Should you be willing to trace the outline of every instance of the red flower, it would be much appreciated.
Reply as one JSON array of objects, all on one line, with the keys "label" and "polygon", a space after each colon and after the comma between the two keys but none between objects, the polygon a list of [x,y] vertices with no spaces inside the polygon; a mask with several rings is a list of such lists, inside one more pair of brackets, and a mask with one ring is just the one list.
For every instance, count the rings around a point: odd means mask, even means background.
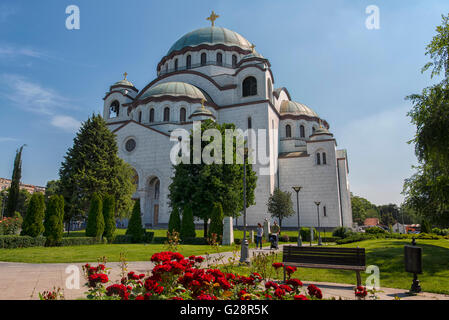
[{"label": "red flower", "polygon": [[303,283],[298,279],[290,279],[286,281],[286,284],[293,286],[295,289],[299,287],[302,287],[303,285]]},{"label": "red flower", "polygon": [[278,269],[284,267],[284,264],[282,263],[273,263],[272,266],[276,269]]},{"label": "red flower", "polygon": [[278,284],[272,281],[270,281],[266,283],[265,286],[266,289],[271,289],[269,288],[277,289],[279,287]]},{"label": "red flower", "polygon": [[290,266],[286,266],[285,269],[287,274],[290,275],[298,270],[296,269],[298,268]]},{"label": "red flower", "polygon": [[317,287],[314,285],[312,284],[308,286],[308,292],[310,296],[315,297],[319,299],[322,299],[322,294],[321,290]]},{"label": "red flower", "polygon": [[197,299],[198,300],[218,300],[216,299],[218,298],[213,295],[202,294],[198,296]]},{"label": "red flower", "polygon": [[287,292],[288,293],[293,291],[294,289],[288,285],[283,284],[279,286],[279,288]]},{"label": "red flower", "polygon": [[294,300],[309,300],[306,296],[302,295],[295,295],[294,298]]},{"label": "red flower", "polygon": [[274,293],[274,294],[278,299],[282,299],[285,296],[286,292],[284,289],[278,288],[277,288]]}]

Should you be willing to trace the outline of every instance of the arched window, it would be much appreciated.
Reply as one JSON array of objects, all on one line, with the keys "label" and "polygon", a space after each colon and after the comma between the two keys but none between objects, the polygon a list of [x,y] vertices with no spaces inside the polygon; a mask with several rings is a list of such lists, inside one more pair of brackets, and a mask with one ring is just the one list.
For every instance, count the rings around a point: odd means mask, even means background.
[{"label": "arched window", "polygon": [[191,55],[188,55],[186,59],[186,69],[191,69]]},{"label": "arched window", "polygon": [[238,59],[236,55],[233,55],[232,58],[232,67],[235,68],[236,68],[237,64],[237,59]]},{"label": "arched window", "polygon": [[141,123],[142,121],[142,111],[139,111],[138,116],[138,122]]},{"label": "arched window", "polygon": [[174,64],[175,66],[174,67],[175,71],[178,71],[178,59],[175,59],[175,63]]},{"label": "arched window", "polygon": [[248,119],[248,129],[252,129],[252,119],[250,116]]},{"label": "arched window", "polygon": [[167,106],[164,110],[164,119],[163,117],[164,121],[163,119],[164,122],[169,122],[170,120],[170,110]]},{"label": "arched window", "polygon": [[155,200],[159,199],[160,189],[160,183],[159,179],[158,179],[155,184],[154,189],[154,198]]},{"label": "arched window", "polygon": [[246,78],[243,82],[242,86],[243,92],[243,97],[253,96],[257,95],[257,82],[256,78],[255,78],[251,76],[251,77]]},{"label": "arched window", "polygon": [[286,136],[287,138],[291,138],[292,134],[291,136],[291,127],[290,125],[286,125]]},{"label": "arched window", "polygon": [[323,166],[324,165],[328,164],[327,163],[326,157],[326,153],[323,152],[322,157]]},{"label": "arched window", "polygon": [[168,73],[168,62],[165,66],[165,73]]},{"label": "arched window", "polygon": [[325,218],[327,215],[327,210],[325,205],[323,208],[323,214]]},{"label": "arched window", "polygon": [[221,66],[223,63],[223,57],[222,53],[217,53],[216,59],[217,61],[217,65]]},{"label": "arched window", "polygon": [[317,165],[321,165],[321,160],[320,153],[317,153],[316,156],[316,163]]},{"label": "arched window", "polygon": [[268,79],[267,82],[268,97],[271,103],[272,102],[273,104],[273,92],[272,88],[271,79]]},{"label": "arched window", "polygon": [[305,128],[302,124],[300,127],[300,136],[301,138],[305,138]]},{"label": "arched window", "polygon": [[180,122],[186,122],[186,110],[185,108],[181,108],[180,111]]},{"label": "arched window", "polygon": [[314,134],[316,130],[316,128],[314,127],[312,127],[312,133]]},{"label": "arched window", "polygon": [[119,116],[119,113],[120,103],[116,100],[112,102],[110,106],[110,118],[115,118]]},{"label": "arched window", "polygon": [[201,66],[205,66],[206,65],[207,57],[206,53],[202,53],[201,56]]},{"label": "arched window", "polygon": [[152,108],[150,109],[149,122],[152,123],[154,122],[154,109]]}]

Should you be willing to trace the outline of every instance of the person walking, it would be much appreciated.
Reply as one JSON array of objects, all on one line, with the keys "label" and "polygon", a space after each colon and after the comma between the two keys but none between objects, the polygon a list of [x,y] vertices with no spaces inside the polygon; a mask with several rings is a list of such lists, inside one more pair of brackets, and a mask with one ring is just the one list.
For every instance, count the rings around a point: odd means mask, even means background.
[{"label": "person walking", "polygon": [[276,248],[276,249],[278,248],[278,244],[279,238],[280,228],[276,221],[274,221],[274,223],[272,227],[271,228],[272,236],[274,241],[272,241],[272,247]]},{"label": "person walking", "polygon": [[263,231],[264,233],[262,225],[259,222],[258,224],[256,238],[256,248],[257,250],[259,243],[260,245],[260,249],[262,249],[262,245]]}]

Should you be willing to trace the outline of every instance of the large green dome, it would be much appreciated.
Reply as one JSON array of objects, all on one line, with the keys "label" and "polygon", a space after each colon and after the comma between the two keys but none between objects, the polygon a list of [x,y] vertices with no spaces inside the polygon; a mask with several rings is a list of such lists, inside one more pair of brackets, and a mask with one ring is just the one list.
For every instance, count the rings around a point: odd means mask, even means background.
[{"label": "large green dome", "polygon": [[312,117],[319,117],[315,111],[303,104],[297,102],[284,100],[281,104],[280,111],[281,114],[283,114],[306,115]]},{"label": "large green dome", "polygon": [[207,98],[200,89],[190,84],[182,82],[169,82],[163,83],[150,88],[142,95],[141,99],[143,99],[151,96],[153,97],[169,95],[170,96],[188,97],[196,99],[203,99],[207,100]]},{"label": "large green dome", "polygon": [[252,50],[251,47],[252,44],[246,39],[239,34],[233,31],[221,27],[217,27],[207,27],[198,29],[191,32],[185,35],[178,40],[170,49],[167,54],[169,56],[172,52],[181,50],[186,47],[194,47],[203,44],[215,45],[216,44],[223,44],[229,46],[237,46],[243,49],[248,50]]}]

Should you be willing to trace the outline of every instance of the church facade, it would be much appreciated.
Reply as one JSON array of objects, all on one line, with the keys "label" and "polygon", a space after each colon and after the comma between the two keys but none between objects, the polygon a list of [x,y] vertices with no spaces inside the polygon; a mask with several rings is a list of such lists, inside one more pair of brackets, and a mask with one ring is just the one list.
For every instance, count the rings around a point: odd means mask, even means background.
[{"label": "church facade", "polygon": [[[299,212],[301,226],[318,226],[318,217],[322,227],[352,226],[352,215],[348,174],[347,150],[340,150],[327,122],[306,105],[294,101],[285,87],[275,89],[275,81],[269,60],[257,52],[254,45],[237,33],[214,25],[214,15],[211,15],[212,26],[192,31],[177,40],[157,65],[157,77],[139,91],[126,77],[112,85],[104,98],[104,108],[103,115],[111,131],[116,134],[120,157],[135,169],[137,190],[134,198],[140,198],[143,223],[148,227],[164,226],[168,223],[171,210],[168,197],[173,169],[170,154],[174,144],[170,139],[171,133],[179,127],[191,131],[194,122],[209,119],[222,123],[233,123],[240,129],[266,130],[265,141],[267,163],[256,163],[253,167],[258,175],[255,200],[256,204],[247,210],[247,224],[253,226],[267,218],[271,220],[266,206],[268,199],[276,187],[291,192],[295,211],[297,207],[296,194],[291,187],[302,186],[299,195]],[[296,214],[283,221],[283,226],[296,227],[298,222]],[[256,152],[257,143],[248,139],[249,147]]]}]

